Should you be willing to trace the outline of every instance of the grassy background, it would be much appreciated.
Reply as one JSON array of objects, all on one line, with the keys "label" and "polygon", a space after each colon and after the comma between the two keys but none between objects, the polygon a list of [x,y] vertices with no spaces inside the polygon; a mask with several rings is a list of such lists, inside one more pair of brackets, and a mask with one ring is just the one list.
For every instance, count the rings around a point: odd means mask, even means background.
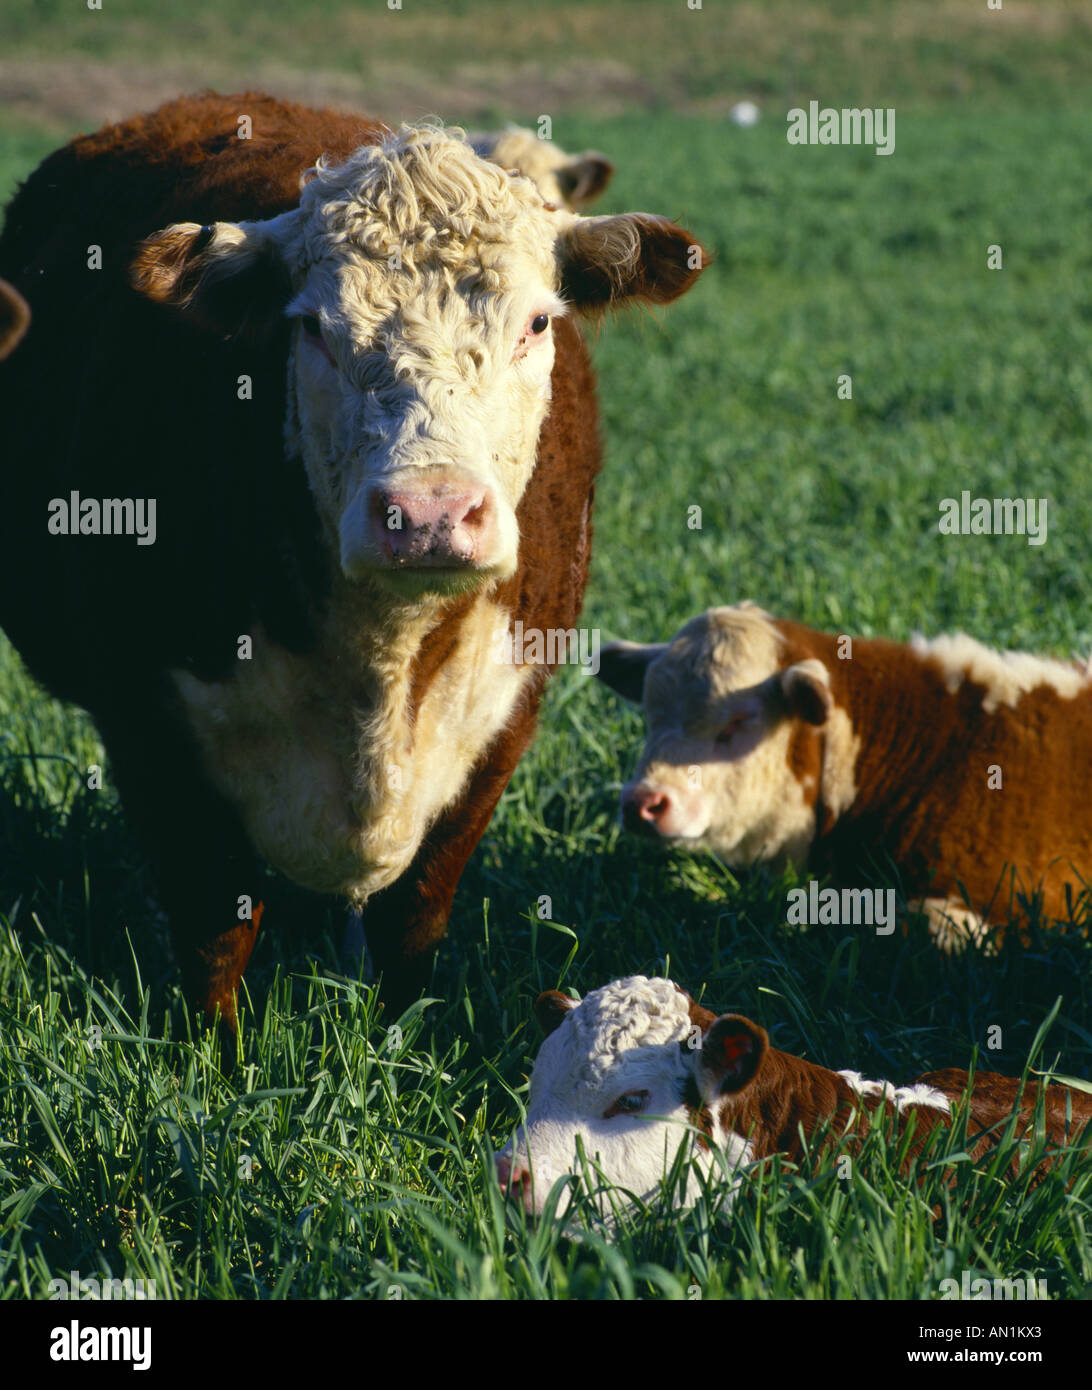
[{"label": "grassy background", "polygon": [[[663,638],[702,607],[747,597],[821,627],[897,637],[961,627],[988,642],[1061,654],[1092,648],[1088,563],[1092,324],[1089,168],[1088,17],[1075,6],[825,5],[708,6],[557,4],[537,19],[507,1],[384,12],[284,1],[236,12],[206,3],[115,4],[99,16],[45,4],[4,15],[1,33],[29,73],[91,74],[29,96],[16,82],[0,123],[0,192],[64,137],[215,60],[205,79],[236,87],[281,72],[278,90],[344,97],[355,82],[379,115],[414,115],[422,91],[445,97],[443,116],[472,123],[553,113],[562,145],[602,147],[619,167],[603,210],[644,207],[683,219],[719,257],[698,288],[672,310],[608,322],[595,338],[608,462],[598,493],[596,554],[584,620],[607,636]],[[483,1297],[751,1297],[932,1298],[961,1270],[1045,1278],[1054,1298],[1092,1289],[1092,1163],[1082,1159],[1033,1190],[961,1163],[958,1133],[944,1141],[954,1166],[929,1168],[919,1189],[897,1176],[894,1149],[878,1137],[846,1182],[826,1163],[757,1173],[724,1220],[711,1199],[681,1221],[649,1210],[611,1239],[573,1243],[503,1207],[487,1159],[508,1137],[537,1037],[529,1006],[541,987],[592,988],[624,972],[666,972],[718,1010],[740,1009],[770,1028],[775,1044],[827,1064],[906,1081],[925,1068],[967,1064],[996,1023],[1003,1043],[982,1065],[1018,1073],[1055,1000],[1062,1000],[1036,1065],[1092,1076],[1092,943],[1037,935],[1031,949],[939,960],[920,925],[894,937],[784,925],[786,880],[681,856],[652,856],[616,830],[616,797],[642,742],[639,716],[568,670],[551,685],[539,734],[464,878],[428,1005],[390,1035],[368,992],[341,973],[337,905],[309,903],[309,927],[264,934],[250,968],[241,1071],[223,1080],[209,1038],[190,1033],[151,893],[112,791],[87,792],[81,771],[103,754],[85,718],[43,697],[0,644],[0,1286],[8,1296],[41,1295],[55,1272],[155,1277],[160,1295]],[[784,107],[813,96],[834,105],[897,105],[897,153],[788,147]],[[1048,543],[938,536],[939,500],[961,492],[1050,498]],[[724,114],[743,95],[763,105],[763,122],[741,131]],[[853,401],[835,399],[839,373],[853,374]],[[986,270],[989,244],[1003,246],[1004,270]],[[541,894],[552,899],[552,923],[534,915]],[[690,505],[702,507],[702,531],[686,528]]]}]

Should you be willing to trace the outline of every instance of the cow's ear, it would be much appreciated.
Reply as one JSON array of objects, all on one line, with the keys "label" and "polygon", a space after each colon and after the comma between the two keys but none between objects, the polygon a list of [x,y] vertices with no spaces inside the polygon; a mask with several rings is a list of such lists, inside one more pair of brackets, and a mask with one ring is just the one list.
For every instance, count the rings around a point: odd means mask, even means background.
[{"label": "cow's ear", "polygon": [[664,217],[643,213],[632,213],[615,216],[575,217],[561,235],[558,245],[562,296],[579,310],[597,311],[635,299],[665,305],[689,290],[711,257],[691,234]]},{"label": "cow's ear", "polygon": [[827,669],[818,659],[807,659],[784,669],[780,675],[780,684],[786,707],[789,714],[815,726],[821,726],[825,724],[834,706]]},{"label": "cow's ear", "polygon": [[13,350],[26,331],[30,321],[30,310],[26,302],[16,289],[5,280],[0,279],[0,359],[7,357]]},{"label": "cow's ear", "polygon": [[134,288],[148,299],[175,308],[195,322],[223,336],[249,336],[267,333],[282,316],[292,291],[282,251],[283,240],[297,214],[290,213],[269,221],[254,223],[173,224],[142,241],[130,266],[130,280]]},{"label": "cow's ear", "polygon": [[701,1095],[707,1103],[718,1096],[739,1093],[754,1080],[768,1052],[768,1037],[765,1030],[741,1015],[728,1014],[718,1017],[704,1035],[702,1047],[695,1060],[696,1077]]},{"label": "cow's ear", "polygon": [[649,664],[666,648],[666,644],[640,644],[618,639],[605,645],[600,651],[598,668],[595,672],[597,678],[626,699],[636,703],[642,703],[644,678]]},{"label": "cow's ear", "polygon": [[677,991],[687,1000],[689,1020],[691,1027],[687,1037],[679,1042],[684,1054],[693,1052],[701,1046],[703,1039],[717,1019],[717,1015],[712,1011],[697,1003],[687,992],[676,985]]},{"label": "cow's ear", "polygon": [[574,208],[583,206],[599,197],[608,186],[615,171],[615,165],[598,151],[587,151],[580,155],[572,157],[556,170],[555,177],[569,205]]},{"label": "cow's ear", "polygon": [[544,992],[538,996],[534,1008],[536,1018],[545,1036],[549,1036],[561,1024],[568,1013],[575,1007],[576,1001],[556,990]]}]

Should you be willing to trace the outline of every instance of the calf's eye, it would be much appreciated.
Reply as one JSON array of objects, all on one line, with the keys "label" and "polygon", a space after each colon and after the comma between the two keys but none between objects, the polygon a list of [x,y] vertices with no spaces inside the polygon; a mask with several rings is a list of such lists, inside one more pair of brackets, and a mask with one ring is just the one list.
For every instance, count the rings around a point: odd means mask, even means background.
[{"label": "calf's eye", "polygon": [[538,335],[543,333],[549,325],[549,317],[545,314],[539,314],[532,319],[530,327],[533,334]]},{"label": "calf's eye", "polygon": [[309,336],[320,339],[322,335],[321,324],[317,316],[311,315],[305,315],[301,317],[301,325],[305,333]]},{"label": "calf's eye", "polygon": [[747,722],[747,715],[735,715],[715,734],[715,744],[727,744],[735,734],[739,732]]},{"label": "calf's eye", "polygon": [[610,1118],[618,1115],[639,1113],[646,1108],[650,1093],[646,1090],[635,1090],[621,1094],[604,1113],[604,1118]]}]

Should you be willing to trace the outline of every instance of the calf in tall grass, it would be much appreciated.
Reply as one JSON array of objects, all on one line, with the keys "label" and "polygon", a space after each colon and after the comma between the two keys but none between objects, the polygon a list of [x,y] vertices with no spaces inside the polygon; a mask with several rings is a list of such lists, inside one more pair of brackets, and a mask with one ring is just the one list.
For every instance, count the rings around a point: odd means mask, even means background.
[{"label": "calf in tall grass", "polygon": [[[771,1047],[766,1031],[740,1014],[717,1014],[697,1004],[672,981],[637,976],[612,982],[578,1002],[554,990],[538,996],[535,1012],[546,1035],[534,1064],[525,1125],[495,1160],[499,1184],[530,1213],[541,1214],[554,1182],[581,1169],[576,1140],[609,1183],[645,1200],[654,1195],[686,1136],[696,1136],[695,1165],[711,1175],[720,1149],[732,1179],[744,1167],[780,1153],[798,1163],[809,1140],[827,1124],[830,1138],[857,1144],[878,1121],[887,1120],[908,1136],[906,1162],[921,1152],[934,1128],[951,1125],[960,1106],[967,1106],[967,1147],[974,1161],[984,1160],[1001,1139],[1014,1112],[1016,1139],[1030,1138],[1039,1117],[1050,1145],[1074,1144],[1092,1121],[1092,1095],[1063,1085],[1027,1083],[992,1073],[949,1068],[924,1074],[908,1087],[864,1079],[857,1071],[834,1071]],[[692,1170],[675,1195],[690,1201],[697,1195],[698,1180]],[[1037,1181],[1054,1160],[1045,1154],[1036,1166]],[[556,1210],[563,1211],[571,1199],[566,1189]]]}]

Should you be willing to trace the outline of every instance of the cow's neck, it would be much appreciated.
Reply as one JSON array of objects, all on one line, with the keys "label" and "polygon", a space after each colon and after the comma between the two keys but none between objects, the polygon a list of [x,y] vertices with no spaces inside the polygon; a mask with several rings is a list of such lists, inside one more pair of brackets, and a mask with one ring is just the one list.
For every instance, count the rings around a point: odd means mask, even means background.
[{"label": "cow's neck", "polygon": [[756,1160],[781,1152],[797,1161],[803,1150],[801,1132],[807,1139],[828,1118],[844,1106],[844,1118],[848,1120],[853,1108],[853,1095],[845,1080],[832,1071],[798,1057],[770,1048],[759,1075],[739,1096],[730,1096],[718,1115],[719,1122],[726,1130],[748,1138]]},{"label": "cow's neck", "polygon": [[353,709],[341,712],[352,721],[354,775],[351,805],[359,824],[364,859],[403,864],[409,846],[415,849],[437,813],[456,798],[484,749],[508,719],[527,671],[498,660],[510,616],[487,591],[450,598],[427,598],[410,603],[363,596],[354,585],[336,589],[322,638],[328,659],[345,646],[345,633],[355,633],[349,678]]},{"label": "cow's neck", "polygon": [[254,634],[253,659],[241,662],[228,681],[202,682],[184,671],[174,676],[211,781],[241,811],[255,845],[276,868],[305,886],[362,900],[395,880],[412,860],[430,823],[459,795],[477,759],[507,721],[531,669],[497,661],[509,614],[487,591],[453,600],[395,601],[380,590],[336,580],[319,625],[315,647],[304,654],[288,652],[259,631]]},{"label": "cow's neck", "polygon": [[394,805],[415,799],[413,783],[442,783],[452,763],[465,763],[468,742],[476,746],[481,733],[495,723],[495,705],[511,669],[497,661],[509,616],[486,591],[452,598],[427,598],[406,602],[354,585],[337,586],[320,641],[327,661],[343,661],[355,708],[355,740],[361,773],[354,802],[364,822],[393,811]]},{"label": "cow's neck", "polygon": [[[842,717],[853,730],[854,757],[852,798],[843,806],[822,805],[812,859],[821,867],[853,873],[885,846],[897,842],[904,856],[914,852],[914,831],[923,788],[940,789],[965,758],[964,733],[951,695],[944,688],[942,677],[908,647],[886,641],[854,639],[851,659],[838,660],[834,638],[825,638],[831,649],[823,652],[835,701],[835,718]],[[824,765],[831,756],[829,734],[824,730]]]}]

